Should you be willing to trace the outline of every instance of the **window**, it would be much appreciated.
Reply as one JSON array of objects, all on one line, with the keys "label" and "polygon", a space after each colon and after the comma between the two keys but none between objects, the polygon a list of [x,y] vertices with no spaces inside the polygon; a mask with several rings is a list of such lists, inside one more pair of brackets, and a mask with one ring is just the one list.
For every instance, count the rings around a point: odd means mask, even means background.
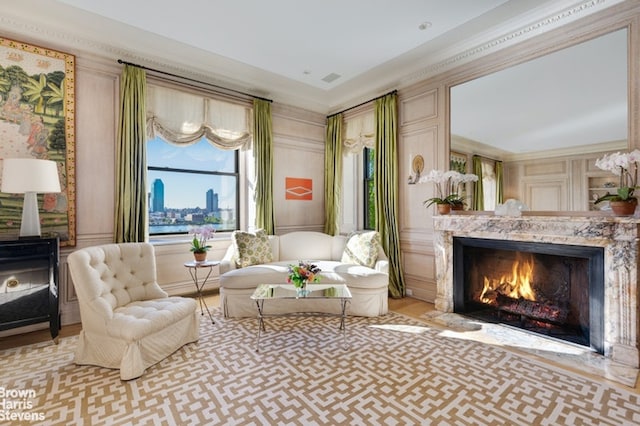
[{"label": "window", "polygon": [[234,99],[198,88],[181,86],[166,87],[164,82],[148,84],[147,97],[147,164],[149,235],[183,234],[189,232],[191,226],[210,224],[218,231],[233,231],[240,227],[240,162],[243,155],[239,152],[243,148],[249,149],[251,138],[250,130],[251,105],[250,101]]},{"label": "window", "polygon": [[376,225],[375,186],[374,178],[375,176],[375,150],[371,148],[364,148],[364,168],[363,166],[364,174],[364,229],[375,230]]},{"label": "window", "polygon": [[190,226],[210,224],[218,231],[231,231],[237,229],[239,208],[238,204],[239,196],[238,150],[221,150],[204,138],[196,143],[182,146],[169,143],[157,137],[147,142],[149,230],[149,235],[188,233]]},{"label": "window", "polygon": [[375,187],[374,175],[375,167],[375,118],[373,108],[348,114],[344,117],[343,132],[343,184],[341,232],[351,232],[364,229],[375,229],[376,224]]}]

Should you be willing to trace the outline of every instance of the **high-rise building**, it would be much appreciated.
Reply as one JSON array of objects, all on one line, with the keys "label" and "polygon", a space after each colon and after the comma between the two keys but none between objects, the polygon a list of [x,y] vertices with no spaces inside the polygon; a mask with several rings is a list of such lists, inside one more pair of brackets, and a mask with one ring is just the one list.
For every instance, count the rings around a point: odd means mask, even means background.
[{"label": "high-rise building", "polygon": [[218,204],[218,194],[213,191],[213,189],[209,189],[206,194],[206,209],[208,213],[216,212],[219,209]]},{"label": "high-rise building", "polygon": [[152,212],[165,212],[164,197],[164,184],[161,179],[157,178],[152,184],[151,189],[151,200],[150,204]]}]

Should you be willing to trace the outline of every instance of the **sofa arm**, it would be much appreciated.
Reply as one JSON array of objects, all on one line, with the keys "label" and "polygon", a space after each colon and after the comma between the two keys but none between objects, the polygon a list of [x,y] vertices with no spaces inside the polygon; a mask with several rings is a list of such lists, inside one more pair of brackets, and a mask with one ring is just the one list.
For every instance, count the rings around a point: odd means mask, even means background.
[{"label": "sofa arm", "polygon": [[388,275],[389,273],[389,261],[386,259],[380,259],[375,263],[374,268],[376,271],[384,273]]},{"label": "sofa arm", "polygon": [[219,266],[219,274],[221,275],[229,271],[236,269],[235,254],[235,249],[232,243],[228,248],[224,256],[221,260]]},{"label": "sofa arm", "polygon": [[389,263],[388,258],[381,245],[379,247],[378,253],[378,257],[374,267],[375,270],[386,274],[388,275],[389,273]]}]

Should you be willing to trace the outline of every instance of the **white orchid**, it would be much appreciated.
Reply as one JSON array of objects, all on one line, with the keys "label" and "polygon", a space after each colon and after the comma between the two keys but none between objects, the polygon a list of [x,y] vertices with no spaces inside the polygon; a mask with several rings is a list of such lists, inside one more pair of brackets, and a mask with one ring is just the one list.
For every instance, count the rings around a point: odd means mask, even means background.
[{"label": "white orchid", "polygon": [[464,204],[460,192],[460,185],[467,182],[477,181],[478,177],[474,174],[463,174],[459,172],[451,170],[447,171],[431,170],[428,174],[420,178],[419,183],[430,182],[434,182],[437,196],[426,200],[422,203],[428,207],[434,204],[443,204],[460,205]]},{"label": "white orchid", "polygon": [[596,161],[595,165],[602,170],[609,171],[620,178],[619,182],[619,186],[616,194],[610,194],[609,192],[595,201],[597,203],[607,200],[612,201],[618,201],[635,200],[634,191],[638,188],[637,184],[638,172],[638,165],[640,162],[640,150],[637,149],[628,153],[622,153],[618,152],[606,155]]}]

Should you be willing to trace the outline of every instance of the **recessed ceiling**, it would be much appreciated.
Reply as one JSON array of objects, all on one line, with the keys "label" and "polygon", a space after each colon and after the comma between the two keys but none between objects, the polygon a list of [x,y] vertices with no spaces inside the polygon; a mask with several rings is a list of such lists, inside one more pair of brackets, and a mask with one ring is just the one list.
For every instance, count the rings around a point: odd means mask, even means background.
[{"label": "recessed ceiling", "polygon": [[443,71],[616,4],[622,0],[437,0],[304,0],[157,0],[150,2],[123,0],[22,0],[4,3],[0,24],[20,33],[26,29],[41,34],[53,48],[58,42],[68,49],[70,43],[74,48],[143,65],[271,99],[275,101],[324,113],[331,113],[416,82]]},{"label": "recessed ceiling", "polygon": [[[333,0],[311,1],[288,0],[249,1],[227,0],[155,0],[151,2],[124,0],[60,0],[65,3],[112,20],[155,34],[324,90],[337,86],[436,38],[497,7],[508,0],[404,0],[400,2],[388,0]],[[325,78],[332,75],[338,78]]]}]

